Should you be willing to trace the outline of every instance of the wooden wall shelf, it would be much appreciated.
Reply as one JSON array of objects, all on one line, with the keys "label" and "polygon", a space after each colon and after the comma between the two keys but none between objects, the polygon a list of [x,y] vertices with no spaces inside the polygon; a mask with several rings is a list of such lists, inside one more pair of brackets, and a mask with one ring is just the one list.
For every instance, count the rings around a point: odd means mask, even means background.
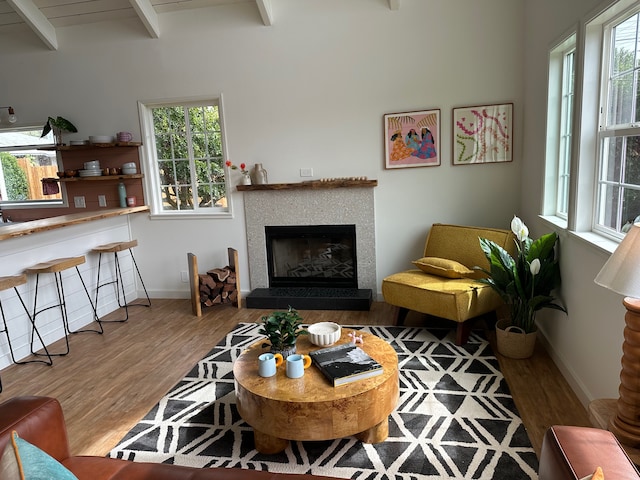
[{"label": "wooden wall shelf", "polygon": [[143,174],[134,174],[130,175],[110,175],[82,177],[70,177],[60,178],[55,181],[61,182],[68,182],[91,181],[109,181],[133,179],[138,179],[143,178]]},{"label": "wooden wall shelf", "polygon": [[321,180],[292,183],[265,184],[257,185],[237,185],[237,191],[253,191],[276,190],[314,189],[354,188],[365,187],[377,187],[377,180],[344,180],[338,179],[336,180],[319,181]]},{"label": "wooden wall shelf", "polygon": [[38,150],[61,151],[80,150],[84,150],[96,148],[133,147],[138,147],[143,144],[140,142],[115,142],[111,143],[88,144],[84,145],[64,145],[60,146],[42,147]]}]

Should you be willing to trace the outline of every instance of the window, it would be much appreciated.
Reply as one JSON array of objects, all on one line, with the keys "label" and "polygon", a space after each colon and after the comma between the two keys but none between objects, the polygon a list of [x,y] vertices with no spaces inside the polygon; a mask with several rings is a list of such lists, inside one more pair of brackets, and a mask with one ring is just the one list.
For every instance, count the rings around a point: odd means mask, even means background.
[{"label": "window", "polygon": [[62,201],[62,194],[57,186],[51,190],[43,188],[42,178],[56,178],[59,167],[56,152],[52,150],[40,150],[40,148],[53,146],[54,142],[52,133],[41,139],[42,128],[31,128],[0,129],[0,201],[3,205],[40,204],[53,204],[60,205]]},{"label": "window", "polygon": [[140,109],[145,137],[145,166],[149,173],[147,177],[147,187],[150,194],[150,202],[153,214],[177,215],[212,214],[229,214],[227,179],[225,175],[225,150],[221,103],[219,98],[205,101],[141,104]]},{"label": "window", "polygon": [[550,51],[549,70],[549,93],[548,104],[546,168],[549,173],[545,189],[545,214],[557,216],[566,222],[568,216],[570,183],[570,173],[573,132],[573,117],[574,111],[576,33],[573,33]]},{"label": "window", "polygon": [[556,205],[556,215],[566,220],[569,201],[569,189],[570,169],[571,149],[573,125],[574,82],[575,78],[575,47],[563,55],[562,72],[561,110],[560,121],[558,160],[558,179]]},{"label": "window", "polygon": [[599,153],[594,225],[594,229],[610,235],[619,235],[631,226],[633,222],[640,219],[640,119],[638,77],[640,70],[640,36],[638,26],[640,15],[637,11],[615,20],[604,28],[604,50],[602,83],[603,87],[600,126],[598,134]]}]

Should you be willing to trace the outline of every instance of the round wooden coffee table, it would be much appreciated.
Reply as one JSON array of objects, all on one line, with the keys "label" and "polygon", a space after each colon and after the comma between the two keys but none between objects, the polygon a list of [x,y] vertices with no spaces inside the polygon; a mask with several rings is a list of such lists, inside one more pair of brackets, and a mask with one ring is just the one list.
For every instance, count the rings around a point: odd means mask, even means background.
[{"label": "round wooden coffee table", "polygon": [[[266,378],[258,376],[258,356],[266,351],[261,340],[242,353],[234,363],[235,389],[240,416],[254,429],[255,446],[258,451],[265,454],[278,453],[287,447],[289,440],[310,441],[335,439],[353,435],[365,443],[380,443],[388,437],[388,416],[396,407],[399,395],[398,357],[391,345],[374,335],[358,331],[363,336],[364,344],[359,346],[383,366],[384,374],[334,388],[318,369],[313,365],[306,369],[303,378],[291,379],[286,376],[284,364],[279,367],[275,376]],[[300,336],[297,342],[297,353],[306,353],[321,348],[311,344],[307,336]],[[353,330],[343,328],[340,343],[349,342],[348,333]]]}]

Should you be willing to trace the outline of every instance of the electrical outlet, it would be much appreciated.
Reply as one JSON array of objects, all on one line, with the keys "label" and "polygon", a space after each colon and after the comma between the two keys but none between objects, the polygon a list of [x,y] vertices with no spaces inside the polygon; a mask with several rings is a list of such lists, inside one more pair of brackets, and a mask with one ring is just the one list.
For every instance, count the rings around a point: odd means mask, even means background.
[{"label": "electrical outlet", "polygon": [[107,206],[106,201],[106,196],[104,195],[98,195],[98,203],[100,207],[105,207]]},{"label": "electrical outlet", "polygon": [[300,171],[300,177],[312,177],[313,175],[313,168],[301,168]]},{"label": "electrical outlet", "polygon": [[187,271],[181,271],[181,279],[182,283],[187,283],[189,282],[188,273]]},{"label": "electrical outlet", "polygon": [[83,196],[75,196],[74,199],[74,204],[75,208],[86,208],[85,197]]}]

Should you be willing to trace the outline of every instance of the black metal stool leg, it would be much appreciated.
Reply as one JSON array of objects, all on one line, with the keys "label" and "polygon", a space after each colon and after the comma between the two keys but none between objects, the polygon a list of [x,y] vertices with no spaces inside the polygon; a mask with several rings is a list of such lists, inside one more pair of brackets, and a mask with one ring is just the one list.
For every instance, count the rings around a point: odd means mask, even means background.
[{"label": "black metal stool leg", "polygon": [[[72,331],[69,328],[68,320],[66,310],[66,301],[64,308],[64,317],[67,330],[70,334],[83,333],[94,333],[103,334],[104,330],[102,325],[102,321],[98,317],[96,307],[93,303],[91,296],[88,290],[80,272],[78,266],[75,266],[76,271],[81,282],[83,287],[92,309],[94,316],[94,320],[98,325],[99,329],[84,329]],[[64,300],[64,291],[63,287],[62,282],[61,272],[59,272],[60,276],[60,285],[62,293]]]},{"label": "black metal stool leg", "polygon": [[47,365],[52,365],[52,359],[44,342],[39,332],[35,326],[35,324],[25,304],[16,287],[14,287],[14,290],[32,326],[32,338],[31,343],[33,346],[33,335],[37,336],[44,350],[45,354],[38,354],[41,356],[46,356],[48,360],[42,360],[40,359],[21,361],[16,360],[9,332],[2,302],[0,300],[0,313],[2,317],[3,324],[3,328],[0,332],[4,332],[6,335],[12,361],[16,364],[43,363]]},{"label": "black metal stool leg", "polygon": [[129,320],[129,313],[128,308],[134,306],[140,306],[151,307],[151,302],[145,285],[131,249],[129,249],[133,264],[143,287],[147,300],[147,304],[135,303],[131,303],[127,302],[126,295],[120,262],[117,251],[112,252],[114,255],[114,269],[113,280],[100,284],[100,278],[102,251],[99,255],[98,270],[98,276],[96,290],[96,307],[97,309],[100,288],[108,285],[115,284],[115,290],[118,306],[125,309],[125,318],[114,320],[101,320],[101,322],[108,323],[123,323]]},{"label": "black metal stool leg", "polygon": [[[61,353],[51,353],[47,351],[47,357],[56,356],[64,356],[68,354],[70,350],[66,323],[62,303],[46,307],[38,311],[37,308],[37,303],[39,283],[39,274],[36,274],[36,280],[34,300],[34,305],[32,319],[32,336],[30,344],[31,353],[40,356],[45,356],[35,351],[34,350],[34,340],[36,328],[36,319],[38,315],[48,310],[59,307],[61,310],[63,317],[63,328],[66,347],[66,351]],[[60,292],[57,287],[58,298],[61,303]],[[56,284],[57,282],[57,276],[56,278]]]},{"label": "black metal stool leg", "polygon": [[140,280],[144,290],[147,301],[147,304],[134,304],[137,305],[151,307],[151,301],[148,292],[144,283],[143,279],[132,251],[133,250],[129,249],[132,260],[138,276]]}]

